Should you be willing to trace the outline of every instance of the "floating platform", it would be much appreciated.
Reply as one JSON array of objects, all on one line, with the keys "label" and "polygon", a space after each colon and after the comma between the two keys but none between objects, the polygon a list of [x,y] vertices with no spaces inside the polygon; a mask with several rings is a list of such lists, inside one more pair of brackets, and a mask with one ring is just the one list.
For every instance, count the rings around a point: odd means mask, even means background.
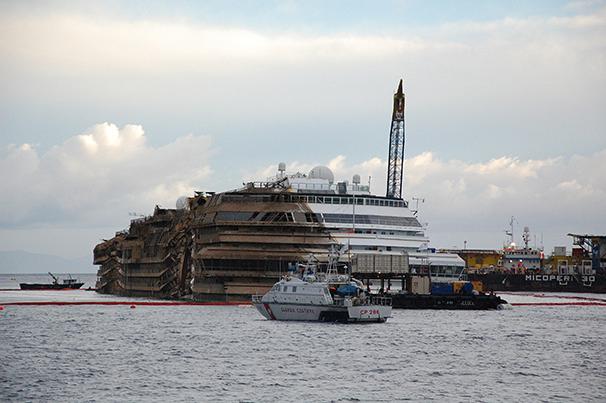
[{"label": "floating platform", "polygon": [[409,294],[400,293],[391,295],[393,309],[433,309],[456,310],[495,310],[500,309],[507,304],[507,301],[496,295],[489,294],[485,295],[431,295]]}]

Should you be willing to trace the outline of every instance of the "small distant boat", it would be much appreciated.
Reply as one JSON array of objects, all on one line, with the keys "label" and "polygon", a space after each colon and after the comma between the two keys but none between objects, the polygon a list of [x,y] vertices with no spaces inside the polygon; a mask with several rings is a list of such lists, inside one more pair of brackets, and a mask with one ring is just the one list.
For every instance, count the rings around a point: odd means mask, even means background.
[{"label": "small distant boat", "polygon": [[77,289],[81,288],[84,283],[72,278],[68,273],[69,278],[61,280],[63,282],[59,282],[58,278],[49,272],[48,274],[53,278],[53,282],[49,284],[47,283],[20,283],[21,290],[56,290]]}]

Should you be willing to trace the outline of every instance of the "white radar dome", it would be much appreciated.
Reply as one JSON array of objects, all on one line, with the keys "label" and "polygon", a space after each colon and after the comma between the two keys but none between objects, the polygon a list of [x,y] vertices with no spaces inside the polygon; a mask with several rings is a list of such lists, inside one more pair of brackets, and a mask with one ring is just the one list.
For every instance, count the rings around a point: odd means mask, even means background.
[{"label": "white radar dome", "polygon": [[319,165],[319,166],[314,167],[309,173],[309,178],[316,179],[323,179],[328,180],[329,184],[334,182],[334,175],[333,173],[328,167]]},{"label": "white radar dome", "polygon": [[189,209],[189,205],[188,198],[187,196],[180,196],[176,201],[176,209],[180,210]]}]

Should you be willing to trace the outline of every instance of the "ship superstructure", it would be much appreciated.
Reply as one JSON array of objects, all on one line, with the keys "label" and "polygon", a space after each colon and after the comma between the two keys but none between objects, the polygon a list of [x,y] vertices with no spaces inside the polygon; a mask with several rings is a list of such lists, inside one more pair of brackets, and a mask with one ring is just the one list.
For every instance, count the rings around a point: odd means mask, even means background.
[{"label": "ship superstructure", "polygon": [[193,202],[200,205],[193,208],[192,228],[194,240],[192,253],[194,272],[192,290],[194,298],[200,300],[210,299],[247,300],[251,295],[264,292],[294,264],[312,254],[321,260],[326,260],[329,248],[337,243],[319,222],[305,201],[279,184],[256,185],[252,183],[242,189],[208,196],[202,204],[198,198]]},{"label": "ship superstructure", "polygon": [[531,291],[591,293],[606,293],[606,235],[596,235],[567,234],[573,238],[574,246],[570,254],[566,254],[566,247],[555,247],[552,255],[546,259],[540,258],[540,266],[537,262],[539,250],[526,247],[503,252],[503,265],[468,273],[469,279],[477,281],[481,281],[486,289],[497,291]]},{"label": "ship superstructure", "polygon": [[269,180],[285,184],[298,199],[305,203],[313,214],[313,220],[321,224],[338,244],[346,246],[347,250],[344,256],[353,266],[352,271],[363,270],[362,266],[374,265],[377,270],[387,272],[391,270],[410,271],[420,273],[429,270],[453,273],[460,273],[464,267],[464,262],[458,255],[449,253],[436,253],[427,248],[429,240],[425,233],[425,229],[413,212],[409,209],[408,202],[401,198],[377,196],[371,193],[369,185],[360,185],[360,175],[354,175],[351,183],[347,181],[335,182],[333,172],[326,166],[316,166],[307,174],[297,173],[289,175],[284,172],[284,164],[280,162],[278,174]]},{"label": "ship superstructure", "polygon": [[543,259],[543,251],[529,246],[530,234],[528,227],[524,227],[522,238],[524,242],[524,247],[520,248],[516,247],[513,234],[513,222],[514,218],[512,216],[511,223],[511,230],[506,233],[511,236],[511,240],[510,244],[505,246],[503,250],[503,257],[502,262],[504,270],[511,272],[539,271],[542,267]]}]

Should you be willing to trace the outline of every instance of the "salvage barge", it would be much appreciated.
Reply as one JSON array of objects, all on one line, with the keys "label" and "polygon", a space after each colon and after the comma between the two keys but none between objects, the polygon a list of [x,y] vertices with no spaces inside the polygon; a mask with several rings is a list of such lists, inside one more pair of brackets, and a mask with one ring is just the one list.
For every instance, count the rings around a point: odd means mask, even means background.
[{"label": "salvage barge", "polygon": [[64,279],[59,283],[59,279],[51,273],[49,271],[48,273],[53,279],[53,283],[20,283],[20,289],[23,290],[73,290],[80,289],[84,283],[80,282],[76,279],[71,278],[70,274],[68,279]]},{"label": "salvage barge", "polygon": [[606,236],[593,234],[567,234],[573,238],[573,247],[571,253],[567,253],[567,248],[563,246],[555,247],[551,256],[545,257],[542,249],[529,247],[529,228],[525,226],[522,238],[525,246],[516,248],[513,236],[513,217],[511,223],[512,229],[507,233],[511,235],[511,243],[501,251],[489,250],[449,250],[458,254],[466,261],[468,267],[466,277],[472,281],[482,281],[485,290],[515,292],[541,292],[606,293]]},{"label": "salvage barge", "polygon": [[458,310],[495,310],[500,309],[507,304],[507,301],[493,294],[469,295],[428,295],[406,294],[394,294],[390,296],[392,300],[392,308],[397,309],[435,309]]}]

